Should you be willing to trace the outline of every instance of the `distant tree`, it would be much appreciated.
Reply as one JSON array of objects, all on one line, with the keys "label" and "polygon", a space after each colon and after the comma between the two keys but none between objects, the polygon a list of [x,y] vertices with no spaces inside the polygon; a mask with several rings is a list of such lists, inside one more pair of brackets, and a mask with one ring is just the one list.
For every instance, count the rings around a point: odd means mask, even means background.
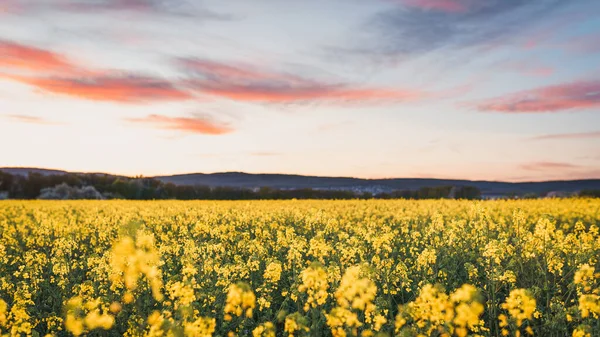
[{"label": "distant tree", "polygon": [[480,189],[472,186],[461,186],[455,190],[455,194],[454,197],[458,199],[470,199],[468,200],[476,199],[480,199],[481,197],[481,193]]},{"label": "distant tree", "polygon": [[54,187],[43,188],[38,198],[39,199],[69,200],[70,199],[103,199],[104,197],[92,186],[85,186],[81,188],[75,187],[70,186],[65,183],[63,183]]},{"label": "distant tree", "polygon": [[596,198],[600,198],[600,190],[586,189],[588,190],[583,190],[579,192],[579,196],[584,197]]}]

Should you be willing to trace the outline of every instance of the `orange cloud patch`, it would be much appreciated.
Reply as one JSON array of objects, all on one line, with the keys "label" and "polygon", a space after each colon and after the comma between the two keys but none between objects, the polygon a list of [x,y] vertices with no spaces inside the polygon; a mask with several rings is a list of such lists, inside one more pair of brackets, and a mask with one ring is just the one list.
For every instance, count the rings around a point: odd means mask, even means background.
[{"label": "orange cloud patch", "polygon": [[0,78],[6,79],[26,84],[51,93],[58,94],[90,100],[124,103],[138,103],[164,101],[180,101],[187,100],[193,97],[190,93],[179,88],[167,80],[146,76],[137,76],[126,74],[113,75],[103,71],[99,71],[78,66],[70,62],[64,57],[56,53],[38,48],[10,42],[0,41],[0,69],[5,68],[9,70],[21,70],[30,71],[30,75],[16,74],[12,72],[0,72]]},{"label": "orange cloud patch", "polygon": [[72,72],[78,68],[71,63],[64,57],[56,53],[38,48],[7,41],[0,40],[0,68],[6,68],[11,69],[32,71],[41,72]]},{"label": "orange cloud patch", "polygon": [[419,99],[425,96],[425,93],[417,90],[400,90],[376,88],[357,88],[344,84],[331,84],[287,74],[250,68],[197,59],[180,60],[181,65],[194,77],[187,82],[189,87],[203,94],[217,96],[235,101],[248,102],[283,103],[291,103],[319,101],[324,102],[350,102],[373,101],[406,101]]},{"label": "orange cloud patch", "polygon": [[519,92],[512,94],[490,99],[474,104],[479,111],[509,113],[535,113],[554,112],[570,110],[580,110],[600,107],[600,81],[583,81],[573,83],[544,87],[532,90]]},{"label": "orange cloud patch", "polygon": [[177,88],[171,83],[161,79],[146,77],[122,76],[92,76],[85,78],[29,77],[25,76],[4,75],[4,77],[10,79],[33,86],[48,92],[91,100],[124,103],[138,103],[162,101],[181,101],[193,98],[190,94]]},{"label": "orange cloud patch", "polygon": [[147,124],[153,127],[160,129],[181,131],[189,133],[212,135],[220,135],[232,132],[234,130],[226,125],[216,123],[208,118],[200,117],[171,117],[159,115],[150,115],[144,118],[137,118],[127,119],[128,122]]}]

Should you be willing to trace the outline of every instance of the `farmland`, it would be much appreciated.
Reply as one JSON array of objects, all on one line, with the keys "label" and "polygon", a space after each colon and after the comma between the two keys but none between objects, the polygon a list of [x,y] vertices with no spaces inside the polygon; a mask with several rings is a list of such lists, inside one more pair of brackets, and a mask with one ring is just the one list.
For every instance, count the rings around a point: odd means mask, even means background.
[{"label": "farmland", "polygon": [[600,336],[600,199],[549,199],[535,200],[465,201],[456,200],[244,201],[7,201],[0,202],[0,334],[38,336],[359,336]]}]

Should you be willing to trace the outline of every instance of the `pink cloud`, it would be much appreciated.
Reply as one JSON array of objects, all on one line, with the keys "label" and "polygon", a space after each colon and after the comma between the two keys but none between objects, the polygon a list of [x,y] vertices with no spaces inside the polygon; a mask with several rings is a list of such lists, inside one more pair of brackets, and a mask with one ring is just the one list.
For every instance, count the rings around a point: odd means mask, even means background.
[{"label": "pink cloud", "polygon": [[432,10],[450,13],[463,13],[468,11],[468,7],[464,1],[454,0],[401,0],[401,2],[407,6],[428,10]]},{"label": "pink cloud", "polygon": [[216,81],[238,82],[243,83],[251,81],[276,81],[299,84],[311,84],[312,82],[293,75],[265,70],[256,68],[249,65],[245,65],[239,64],[233,65],[207,60],[190,58],[186,59],[180,59],[180,65],[184,67],[186,70],[195,72],[201,75]]},{"label": "pink cloud", "polygon": [[84,0],[82,1],[78,1],[70,2],[62,6],[65,9],[78,11],[117,10],[140,11],[153,11],[159,9],[161,5],[161,1],[157,0],[110,0],[94,1]]},{"label": "pink cloud", "polygon": [[600,81],[580,81],[576,82],[563,84],[538,88],[536,89],[523,91],[486,100],[473,104],[478,111],[509,113],[540,113],[555,112],[573,110],[581,110],[600,107]]},{"label": "pink cloud", "polygon": [[201,117],[171,117],[153,114],[143,118],[135,118],[127,119],[128,122],[146,124],[159,129],[182,131],[188,133],[212,135],[221,135],[235,131],[227,125],[216,123],[209,118]]},{"label": "pink cloud", "polygon": [[[95,101],[103,101],[123,103],[137,103],[167,101],[182,101],[194,98],[190,93],[179,88],[175,84],[160,78],[148,76],[139,76],[131,74],[111,74],[105,71],[100,71],[77,65],[68,60],[65,56],[55,52],[31,46],[0,40],[0,69],[7,69],[4,72],[0,71],[0,78],[14,81],[32,86],[47,92]],[[30,74],[26,75],[20,74],[24,71]],[[13,71],[18,70],[18,75]]]},{"label": "pink cloud", "polygon": [[[592,166],[585,166],[567,162],[540,161],[538,162],[523,163],[516,168],[531,173],[525,173],[520,177],[511,177],[510,180],[517,181],[556,180],[600,179],[600,168]],[[540,179],[540,177],[544,177],[544,179]]]},{"label": "pink cloud", "polygon": [[169,82],[158,78],[135,76],[123,76],[101,75],[82,78],[36,77],[8,75],[4,75],[5,78],[17,81],[21,83],[27,84],[51,93],[63,95],[96,101],[102,101],[124,103],[138,103],[164,101],[183,101],[193,98],[190,94],[179,89]]},{"label": "pink cloud", "polygon": [[0,69],[25,70],[39,72],[75,72],[79,67],[68,61],[66,57],[54,52],[42,49],[13,42],[0,40]]},{"label": "pink cloud", "polygon": [[530,171],[540,171],[553,170],[578,169],[583,167],[569,163],[559,162],[550,162],[542,161],[540,162],[535,162],[523,164],[520,165],[519,168]]},{"label": "pink cloud", "polygon": [[568,40],[561,43],[555,44],[558,48],[562,49],[576,53],[581,53],[585,54],[596,53],[600,52],[600,34],[596,33],[595,34],[591,34],[572,38]]},{"label": "pink cloud", "polygon": [[411,101],[423,98],[427,94],[419,90],[407,89],[372,88],[360,88],[345,84],[332,84],[304,78],[288,74],[247,66],[227,64],[212,61],[193,59],[184,59],[179,62],[187,72],[193,76],[187,83],[189,87],[200,93],[242,102],[287,103],[310,102],[316,101],[325,102],[346,102],[381,101]]},{"label": "pink cloud", "polygon": [[555,70],[553,67],[543,65],[538,62],[526,61],[513,61],[502,64],[508,70],[514,71],[525,75],[545,77],[553,74]]},{"label": "pink cloud", "polygon": [[18,1],[14,0],[3,0],[0,4],[0,15],[3,14],[18,12],[22,10],[22,6],[21,5]]}]

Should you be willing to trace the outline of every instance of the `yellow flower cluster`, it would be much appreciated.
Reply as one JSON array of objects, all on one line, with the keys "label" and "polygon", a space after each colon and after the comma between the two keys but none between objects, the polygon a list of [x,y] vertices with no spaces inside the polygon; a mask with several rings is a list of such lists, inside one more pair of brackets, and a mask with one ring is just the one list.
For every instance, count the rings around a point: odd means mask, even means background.
[{"label": "yellow flower cluster", "polygon": [[89,331],[97,329],[110,330],[115,322],[114,316],[105,312],[101,312],[100,305],[100,300],[97,300],[90,302],[84,304],[80,297],[73,297],[66,304],[67,310],[65,322],[65,329],[76,336],[82,335],[85,331]]},{"label": "yellow flower cluster", "polygon": [[582,264],[575,273],[574,278],[574,284],[578,286],[579,298],[578,302],[579,302],[578,308],[583,319],[590,317],[596,319],[600,319],[600,273],[595,273],[595,267],[593,267],[588,264]]},{"label": "yellow flower cluster", "polygon": [[325,304],[329,295],[328,290],[329,285],[328,284],[327,274],[320,264],[314,263],[309,267],[302,271],[300,277],[302,282],[299,286],[298,289],[300,293],[307,293],[307,299],[303,308],[305,312],[312,308],[316,308],[321,305]]},{"label": "yellow flower cluster", "polygon": [[293,337],[296,332],[305,333],[310,331],[310,328],[308,326],[308,322],[306,318],[300,314],[301,313],[296,312],[285,317],[284,331],[287,333],[289,337]]},{"label": "yellow flower cluster", "polygon": [[201,317],[192,322],[188,322],[184,323],[184,332],[185,336],[194,337],[208,337],[212,336],[215,330],[216,326],[216,322],[214,318],[207,318]]},{"label": "yellow flower cluster", "polygon": [[276,337],[275,328],[275,327],[272,322],[266,322],[262,324],[261,324],[255,328],[252,332],[252,336],[255,337]]},{"label": "yellow flower cluster", "polygon": [[7,321],[7,304],[4,300],[0,299],[0,334],[1,334],[3,330],[1,329],[6,325]]},{"label": "yellow flower cluster", "polygon": [[[128,236],[119,241],[113,248],[113,254],[111,262],[111,266],[114,273],[112,279],[114,283],[119,282],[123,282],[127,290],[132,291],[136,289],[138,280],[140,275],[144,275],[147,279],[150,285],[154,298],[158,301],[162,300],[163,296],[161,292],[162,282],[160,272],[158,265],[160,258],[154,246],[154,237],[140,230],[137,234],[136,242]],[[129,291],[124,299],[127,302],[131,302],[133,298]]]},{"label": "yellow flower cluster", "polygon": [[361,266],[352,266],[346,270],[342,278],[339,286],[335,293],[337,307],[333,308],[330,313],[325,315],[327,320],[327,324],[331,329],[333,336],[340,337],[344,337],[348,335],[358,335],[358,329],[365,324],[359,319],[359,314],[365,317],[365,323],[373,323],[375,331],[379,331],[387,321],[382,315],[375,315],[376,307],[373,302],[377,293],[377,287],[369,278],[361,276]]},{"label": "yellow flower cluster", "polygon": [[598,337],[600,313],[600,199],[554,199],[478,201],[445,200],[261,201],[101,201],[0,201],[0,336],[123,336],[132,337],[219,336],[397,336],[482,336],[521,335]]},{"label": "yellow flower cluster", "polygon": [[256,299],[255,295],[248,284],[244,283],[239,283],[237,284],[231,285],[227,294],[226,304],[224,309],[226,321],[232,320],[232,316],[242,317],[245,316],[251,318],[256,304]]},{"label": "yellow flower cluster", "polygon": [[[526,289],[516,289],[511,291],[505,302],[500,307],[508,312],[508,317],[502,313],[499,317],[500,325],[502,329],[502,335],[507,336],[509,333],[510,321],[514,321],[516,323],[517,335],[521,335],[518,329],[522,326],[524,321],[533,319],[536,308],[536,302],[535,298],[531,297],[529,293]],[[533,335],[533,329],[529,326],[525,328],[528,334]]]},{"label": "yellow flower cluster", "polygon": [[479,291],[473,286],[467,283],[448,296],[441,287],[428,284],[421,289],[418,297],[413,301],[401,307],[395,321],[395,329],[397,333],[402,331],[428,335],[436,334],[449,336],[453,334],[460,337],[464,337],[470,333],[478,333],[486,331],[481,320],[481,316],[484,312],[484,307],[479,298]]}]

